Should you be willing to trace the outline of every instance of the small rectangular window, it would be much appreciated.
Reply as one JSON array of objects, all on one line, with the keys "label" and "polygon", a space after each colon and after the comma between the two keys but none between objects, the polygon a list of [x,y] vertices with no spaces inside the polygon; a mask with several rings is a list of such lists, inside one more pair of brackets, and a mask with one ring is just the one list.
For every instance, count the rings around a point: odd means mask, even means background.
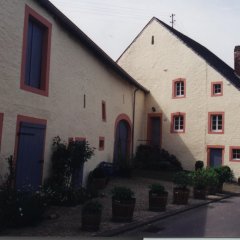
[{"label": "small rectangular window", "polygon": [[103,137],[99,137],[99,151],[103,151],[105,147],[105,138]]},{"label": "small rectangular window", "polygon": [[173,80],[172,87],[172,97],[175,98],[184,98],[186,95],[186,83],[185,79],[179,78],[180,79]]},{"label": "small rectangular window", "polygon": [[106,121],[106,105],[105,101],[102,101],[102,120],[105,121]]},{"label": "small rectangular window", "polygon": [[209,113],[209,133],[216,134],[225,132],[224,131],[224,113]]},{"label": "small rectangular window", "polygon": [[223,83],[221,82],[212,82],[211,85],[211,96],[222,96],[223,94]]},{"label": "small rectangular window", "polygon": [[231,146],[229,149],[230,157],[230,161],[233,161],[240,162],[240,146]]},{"label": "small rectangular window", "polygon": [[185,113],[173,113],[171,119],[171,132],[174,133],[184,133],[185,131]]}]

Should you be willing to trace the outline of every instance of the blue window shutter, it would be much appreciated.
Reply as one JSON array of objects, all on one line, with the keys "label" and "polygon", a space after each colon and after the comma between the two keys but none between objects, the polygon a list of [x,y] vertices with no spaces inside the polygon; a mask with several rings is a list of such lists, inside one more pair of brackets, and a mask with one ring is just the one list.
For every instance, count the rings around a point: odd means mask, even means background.
[{"label": "blue window shutter", "polygon": [[41,87],[41,79],[42,65],[43,45],[44,35],[44,31],[43,27],[30,19],[29,21],[28,36],[27,50],[26,71],[26,76],[25,83],[30,86],[36,88],[40,89]]},{"label": "blue window shutter", "polygon": [[32,21],[29,21],[28,28],[27,46],[27,48],[26,62],[25,73],[25,83],[26,85],[30,85],[30,80],[31,64],[32,47],[32,38],[33,26]]}]

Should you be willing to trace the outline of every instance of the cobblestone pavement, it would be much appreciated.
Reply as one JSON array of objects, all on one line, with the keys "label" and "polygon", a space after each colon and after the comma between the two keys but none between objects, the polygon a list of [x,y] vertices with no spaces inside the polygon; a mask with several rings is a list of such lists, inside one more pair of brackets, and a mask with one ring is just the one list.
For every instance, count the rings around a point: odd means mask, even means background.
[{"label": "cobblestone pavement", "polygon": [[[102,192],[104,196],[98,199],[102,202],[104,208],[103,211],[100,232],[104,232],[124,227],[127,223],[115,223],[111,221],[111,189],[115,186],[126,186],[131,188],[135,192],[136,200],[136,204],[133,222],[146,221],[154,217],[160,216],[169,212],[177,211],[186,208],[186,206],[172,204],[172,191],[174,186],[172,182],[163,181],[152,179],[138,177],[134,177],[130,179],[115,178],[111,180],[106,188]],[[81,210],[82,206],[77,206],[75,207],[50,207],[47,214],[57,213],[59,217],[55,219],[46,219],[34,227],[30,227],[15,229],[6,229],[0,233],[0,236],[87,236],[85,237],[93,236],[98,233],[85,232],[81,230]],[[148,211],[148,186],[153,183],[160,183],[164,185],[169,194],[167,209],[165,213],[154,212]],[[204,203],[210,200],[221,198],[221,196],[208,196],[208,200],[196,200],[191,197],[187,206],[188,207]],[[224,190],[227,191],[240,193],[240,186],[232,184],[224,184]]]}]

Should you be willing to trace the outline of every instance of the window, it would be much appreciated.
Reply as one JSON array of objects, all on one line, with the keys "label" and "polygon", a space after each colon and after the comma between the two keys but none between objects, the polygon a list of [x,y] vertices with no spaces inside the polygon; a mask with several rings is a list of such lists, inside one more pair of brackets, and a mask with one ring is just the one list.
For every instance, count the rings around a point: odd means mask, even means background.
[{"label": "window", "polygon": [[49,69],[50,59],[50,53],[51,31],[51,24],[45,19],[33,10],[30,7],[26,6],[25,11],[24,33],[23,40],[22,63],[21,76],[21,83],[20,85],[21,89],[46,96],[48,96]]},{"label": "window", "polygon": [[3,122],[3,113],[0,113],[0,149],[1,147],[1,142],[2,136]]},{"label": "window", "polygon": [[212,82],[211,85],[211,96],[222,96],[223,94],[223,83],[221,82]]},{"label": "window", "polygon": [[105,121],[106,121],[106,105],[105,101],[102,101],[102,120]]},{"label": "window", "polygon": [[209,133],[214,134],[223,134],[224,132],[224,113],[222,112],[212,112],[214,113],[209,113]]},{"label": "window", "polygon": [[100,151],[104,150],[105,144],[105,138],[103,137],[99,137],[99,151]]},{"label": "window", "polygon": [[230,147],[229,151],[230,155],[230,161],[239,161],[240,163],[240,146],[234,146]]},{"label": "window", "polygon": [[173,92],[172,95],[173,98],[184,98],[186,94],[186,83],[185,79],[179,78],[180,79],[173,80],[172,89],[173,87],[172,92]]},{"label": "window", "polygon": [[180,112],[178,113],[173,113],[171,117],[171,132],[174,133],[184,133],[185,131],[185,113],[180,113]]}]

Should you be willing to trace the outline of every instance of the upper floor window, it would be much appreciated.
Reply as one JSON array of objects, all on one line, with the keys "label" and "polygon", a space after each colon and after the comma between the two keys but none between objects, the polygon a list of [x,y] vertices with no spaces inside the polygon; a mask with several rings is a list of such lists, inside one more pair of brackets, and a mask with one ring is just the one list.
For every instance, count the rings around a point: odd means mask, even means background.
[{"label": "upper floor window", "polygon": [[214,134],[220,134],[224,133],[224,113],[220,112],[221,113],[209,113],[209,131],[207,132]]},{"label": "upper floor window", "polygon": [[185,113],[173,113],[171,117],[171,132],[174,133],[184,133],[185,131]]},{"label": "upper floor window", "polygon": [[211,85],[211,96],[222,96],[223,94],[223,83],[221,82],[212,82]]},{"label": "upper floor window", "polygon": [[186,83],[185,79],[179,78],[180,79],[173,80],[172,89],[173,92],[172,95],[173,98],[184,98],[186,95]]},{"label": "upper floor window", "polygon": [[26,5],[25,12],[24,32],[23,41],[22,61],[21,84],[21,89],[22,89],[43,95],[48,96],[49,69],[50,59],[51,28],[51,23],[37,13],[32,9]]}]

